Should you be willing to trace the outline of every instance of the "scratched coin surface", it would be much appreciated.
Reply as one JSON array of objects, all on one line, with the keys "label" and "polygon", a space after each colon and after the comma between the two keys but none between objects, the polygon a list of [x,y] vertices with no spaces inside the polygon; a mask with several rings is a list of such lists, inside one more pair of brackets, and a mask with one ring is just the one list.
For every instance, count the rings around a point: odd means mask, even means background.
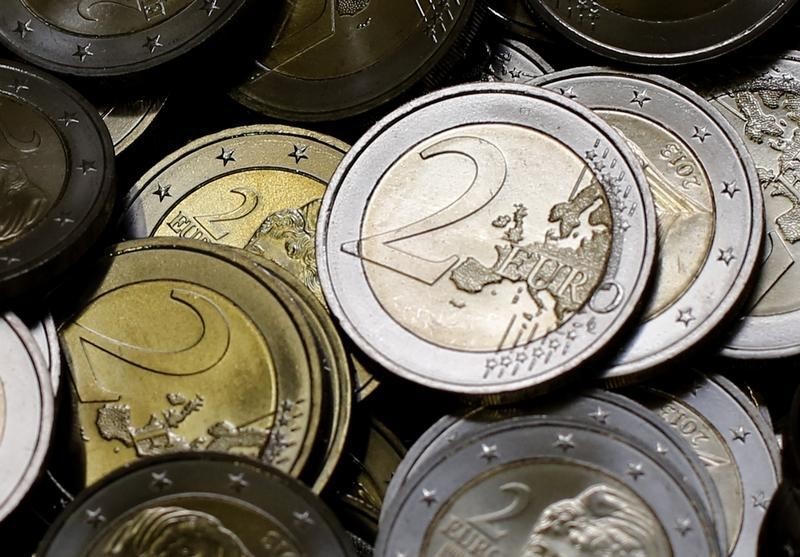
[{"label": "scratched coin surface", "polygon": [[489,44],[491,55],[489,64],[482,76],[482,81],[497,81],[515,83],[529,83],[539,76],[553,72],[553,68],[538,54],[525,44],[513,39],[505,38],[494,41]]},{"label": "scratched coin surface", "polygon": [[714,58],[737,48],[761,35],[783,16],[795,4],[796,0],[776,0],[765,2],[754,0],[679,0],[671,2],[643,2],[639,0],[526,0],[531,8],[550,26],[577,43],[603,55],[623,61],[652,65],[661,64],[671,65]]},{"label": "scratched coin surface", "polygon": [[[326,186],[350,146],[334,138],[303,129],[281,126],[259,125],[228,130],[199,139],[162,160],[140,179],[128,195],[123,220],[123,235],[128,238],[155,236],[182,237],[237,247],[278,264],[298,279],[325,305],[317,272],[315,240],[319,209]],[[364,399],[379,385],[363,364],[354,359],[357,397]]]},{"label": "scratched coin surface", "polygon": [[54,416],[54,400],[49,374],[35,340],[27,328],[14,314],[6,313],[0,316],[0,345],[3,356],[3,364],[0,368],[0,460],[2,467],[0,478],[0,520],[4,519],[16,508],[36,480],[48,449]]},{"label": "scratched coin surface", "polygon": [[800,255],[800,172],[797,168],[800,149],[800,117],[794,108],[800,100],[800,53],[789,52],[776,59],[751,59],[742,72],[720,84],[719,78],[703,92],[733,125],[744,141],[754,160],[764,200],[766,216],[766,233],[758,280],[749,302],[747,316],[742,320],[723,351],[726,356],[741,358],[771,358],[800,354],[800,291],[797,287],[800,276],[800,266],[796,263]]},{"label": "scratched coin surface", "polygon": [[250,460],[219,454],[183,455],[158,457],[119,471],[79,495],[51,527],[36,553],[41,557],[128,557],[163,556],[266,557],[300,555],[342,557],[355,557],[352,544],[334,516],[312,492],[296,480],[275,469]]},{"label": "scratched coin surface", "polygon": [[475,554],[481,549],[485,555],[515,555],[535,557],[597,555],[697,556],[721,556],[714,530],[681,482],[659,464],[655,450],[648,452],[609,435],[604,429],[564,419],[529,417],[492,422],[457,443],[444,455],[440,455],[403,489],[384,522],[376,545],[376,555],[414,555],[419,557]]},{"label": "scratched coin surface", "polygon": [[0,61],[0,298],[12,297],[44,287],[83,254],[100,233],[110,214],[113,197],[114,152],[108,132],[94,108],[82,96],[65,84],[30,67]]},{"label": "scratched coin surface", "polygon": [[389,101],[421,81],[439,64],[448,67],[446,56],[455,43],[466,40],[474,35],[472,13],[483,8],[478,0],[427,0],[387,3],[374,0],[311,0],[300,2],[282,2],[276,17],[276,24],[264,42],[265,52],[256,62],[250,78],[233,92],[233,97],[245,106],[268,115],[295,121],[331,120],[359,114]]},{"label": "scratched coin surface", "polygon": [[757,554],[758,536],[769,505],[781,477],[778,446],[774,434],[742,392],[729,381],[720,376],[707,377],[694,372],[686,377],[653,387],[637,388],[628,393],[637,400],[654,411],[689,442],[715,482],[722,502],[729,535],[727,548],[731,556],[751,556]]},{"label": "scratched coin surface", "polygon": [[371,357],[390,371],[429,387],[478,395],[516,394],[540,387],[581,365],[611,342],[629,319],[645,290],[655,251],[655,211],[642,171],[633,153],[611,126],[574,101],[550,92],[521,85],[493,83],[449,88],[413,101],[376,124],[345,157],[323,199],[318,228],[317,253],[322,287],[331,309],[351,338]]},{"label": "scratched coin surface", "polygon": [[158,238],[117,245],[89,271],[90,283],[80,288],[73,284],[74,299],[59,314],[61,343],[71,374],[74,419],[81,434],[75,443],[81,454],[84,482],[90,484],[115,469],[143,457],[185,451],[231,452],[259,458],[295,476],[301,476],[309,460],[319,433],[323,386],[321,364],[311,331],[300,312],[260,267],[248,259],[199,242]]},{"label": "scratched coin surface", "polygon": [[687,491],[703,503],[702,510],[712,523],[722,544],[727,544],[727,533],[722,504],[712,477],[697,458],[691,446],[651,411],[626,397],[605,391],[595,390],[585,392],[568,400],[555,397],[516,407],[489,407],[475,408],[458,415],[445,416],[430,428],[413,445],[394,475],[385,496],[384,514],[392,508],[392,501],[405,485],[439,455],[448,453],[450,447],[484,427],[485,423],[518,416],[547,416],[551,418],[565,418],[603,428],[609,436],[620,438],[647,451],[651,451],[660,465],[674,473],[681,480]]},{"label": "scratched coin surface", "polygon": [[135,73],[161,65],[178,57],[201,45],[229,23],[241,10],[248,0],[75,0],[68,2],[53,2],[49,0],[7,0],[3,7],[3,24],[0,28],[0,42],[19,56],[37,65],[59,73],[87,76],[115,76]]},{"label": "scratched coin surface", "polygon": [[594,68],[580,68],[549,75],[537,80],[536,84],[574,99],[592,109],[624,135],[641,163],[657,208],[659,249],[652,288],[639,325],[602,375],[608,383],[623,383],[650,373],[705,341],[740,306],[757,266],[764,228],[761,190],[756,172],[745,146],[732,126],[700,96],[671,80],[657,76],[645,76]]},{"label": "scratched coin surface", "polygon": [[113,103],[105,103],[98,108],[104,122],[109,129],[116,154],[118,155],[128,148],[134,142],[149,128],[164,106],[167,98],[161,97],[147,97]]}]

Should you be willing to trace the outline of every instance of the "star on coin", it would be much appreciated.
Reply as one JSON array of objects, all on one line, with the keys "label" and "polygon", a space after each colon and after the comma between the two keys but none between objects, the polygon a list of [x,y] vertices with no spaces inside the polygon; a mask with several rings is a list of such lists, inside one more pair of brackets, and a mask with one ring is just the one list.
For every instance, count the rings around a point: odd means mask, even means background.
[{"label": "star on coin", "polygon": [[85,513],[86,517],[86,523],[95,528],[103,524],[106,520],[105,516],[102,513],[102,509],[98,507],[99,508],[93,509],[87,509]]},{"label": "star on coin", "polygon": [[568,88],[559,88],[558,91],[560,94],[570,99],[576,99],[577,95],[575,94],[573,86]]},{"label": "star on coin", "polygon": [[308,511],[301,512],[294,512],[293,515],[294,521],[296,526],[301,527],[313,526],[315,523],[311,517]]},{"label": "star on coin", "polygon": [[751,435],[751,432],[745,430],[745,428],[741,426],[737,428],[730,430],[733,436],[732,439],[735,441],[739,441],[744,444],[745,444],[748,436]]},{"label": "star on coin", "polygon": [[632,104],[638,104],[642,108],[648,102],[653,100],[647,94],[646,90],[640,91],[634,89],[633,95],[634,93],[633,99],[629,102]]},{"label": "star on coin", "polygon": [[480,458],[484,458],[488,464],[493,460],[499,458],[498,450],[496,445],[490,445],[482,444],[481,449],[481,453]]},{"label": "star on coin", "polygon": [[632,477],[637,482],[639,478],[645,475],[645,473],[643,470],[643,465],[640,463],[629,463],[627,474]]},{"label": "star on coin", "polygon": [[88,43],[82,46],[79,42],[76,46],[76,51],[72,56],[79,58],[81,62],[85,61],[87,57],[94,56],[94,54],[91,50],[92,43]]},{"label": "star on coin", "polygon": [[683,518],[676,521],[676,530],[681,536],[685,537],[692,529],[691,521],[687,518]]},{"label": "star on coin", "polygon": [[67,213],[62,213],[60,214],[52,220],[61,227],[66,226],[75,222],[75,220],[69,217]]},{"label": "star on coin", "polygon": [[161,35],[159,34],[154,37],[147,37],[144,47],[148,49],[152,55],[156,50],[164,46],[161,42]]},{"label": "star on coin", "polygon": [[22,39],[25,39],[30,32],[31,34],[34,30],[31,26],[32,20],[28,19],[26,22],[20,21],[17,22],[17,26],[13,31],[19,34]]},{"label": "star on coin", "polygon": [[163,202],[166,197],[172,197],[171,192],[170,194],[171,185],[167,185],[157,184],[156,192],[155,190],[152,195],[159,197],[160,202]]},{"label": "star on coin", "polygon": [[287,156],[294,158],[296,163],[299,164],[303,160],[309,159],[307,154],[308,146],[302,145],[293,145],[293,152]]},{"label": "star on coin", "polygon": [[234,156],[235,149],[228,150],[222,147],[222,151],[220,155],[216,157],[216,159],[222,161],[225,168],[229,163],[237,161]]},{"label": "star on coin", "polygon": [[717,260],[724,262],[726,266],[729,266],[730,264],[736,257],[733,253],[733,249],[734,248],[730,247],[726,249],[719,249],[719,255]]},{"label": "star on coin", "polygon": [[23,91],[26,91],[30,89],[30,87],[16,79],[15,79],[13,84],[9,85],[7,89],[18,95]]},{"label": "star on coin", "polygon": [[93,172],[97,172],[96,163],[93,161],[89,161],[83,158],[81,165],[77,168],[82,171],[83,175],[86,175]]},{"label": "star on coin", "polygon": [[150,487],[158,491],[161,491],[171,486],[173,482],[168,478],[167,472],[155,472],[151,474],[152,481]]},{"label": "star on coin", "polygon": [[723,181],[723,186],[722,193],[729,196],[732,200],[737,192],[741,191],[737,186],[736,181],[726,182],[728,181]]},{"label": "star on coin", "polygon": [[202,10],[206,12],[207,16],[212,16],[213,12],[221,9],[218,4],[218,0],[204,0],[204,4]]},{"label": "star on coin", "polygon": [[430,490],[423,488],[422,493],[421,502],[426,503],[429,507],[438,501],[436,494],[436,490]]},{"label": "star on coin", "polygon": [[690,308],[686,310],[679,310],[679,315],[676,320],[676,322],[682,323],[688,328],[691,323],[697,319],[692,315],[693,310]]},{"label": "star on coin", "polygon": [[69,127],[73,124],[77,124],[80,122],[77,118],[77,113],[64,112],[64,115],[57,120],[62,123],[63,123],[65,127]]},{"label": "star on coin", "polygon": [[573,440],[573,434],[557,434],[557,440],[554,444],[554,446],[561,449],[565,453],[570,450],[575,448],[575,444]]},{"label": "star on coin", "polygon": [[707,138],[711,136],[706,127],[702,127],[694,126],[694,131],[691,138],[699,140],[703,144]]},{"label": "star on coin", "polygon": [[4,257],[0,257],[0,263],[3,263],[8,266],[20,262],[19,258],[7,256],[2,256]]},{"label": "star on coin", "polygon": [[760,508],[765,511],[768,509],[769,499],[765,495],[763,491],[762,491],[751,497],[753,504],[753,508]]},{"label": "star on coin", "polygon": [[609,413],[605,412],[599,405],[596,410],[588,415],[597,422],[603,425],[607,424],[607,418],[609,417]]},{"label": "star on coin", "polygon": [[249,484],[244,478],[244,473],[240,473],[236,474],[228,474],[229,483],[229,487],[235,491],[240,492],[249,486]]},{"label": "star on coin", "polygon": [[668,449],[661,444],[662,443],[657,442],[656,447],[656,452],[661,455],[664,455],[668,453]]}]

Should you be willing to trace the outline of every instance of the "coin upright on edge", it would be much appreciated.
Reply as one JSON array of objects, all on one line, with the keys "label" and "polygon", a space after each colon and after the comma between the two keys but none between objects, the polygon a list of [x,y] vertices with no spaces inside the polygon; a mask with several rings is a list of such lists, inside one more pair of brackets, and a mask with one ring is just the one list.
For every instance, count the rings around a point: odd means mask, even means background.
[{"label": "coin upright on edge", "polygon": [[36,342],[27,328],[16,316],[6,312],[0,318],[0,349],[3,355],[3,363],[0,367],[0,460],[2,467],[0,478],[0,520],[8,516],[21,501],[36,480],[48,449],[54,418],[54,398],[48,373]]},{"label": "coin upright on edge", "polygon": [[61,344],[71,372],[74,414],[82,435],[76,442],[83,457],[82,477],[89,485],[109,472],[142,457],[182,451],[232,452],[260,458],[297,478],[301,476],[317,443],[322,409],[323,377],[314,337],[298,307],[284,297],[283,285],[278,286],[248,257],[236,257],[231,251],[195,241],[158,238],[121,244],[109,249],[107,256],[89,270],[90,286],[71,285],[71,297],[59,314]]},{"label": "coin upright on edge", "polygon": [[646,288],[655,252],[655,210],[639,163],[618,133],[583,106],[557,94],[527,86],[495,83],[453,87],[415,100],[378,122],[345,157],[324,197],[318,226],[317,253],[321,283],[328,303],[344,330],[367,355],[395,374],[425,386],[473,395],[518,397],[545,386],[579,367],[612,342],[633,314]]},{"label": "coin upright on edge", "polygon": [[490,17],[509,31],[524,38],[529,41],[533,41],[534,44],[540,41],[551,41],[552,37],[548,34],[548,30],[534,20],[525,0],[487,0],[487,11]]},{"label": "coin upright on edge", "polygon": [[0,204],[0,298],[14,297],[26,292],[40,290],[81,256],[101,232],[109,217],[114,199],[112,184],[114,172],[114,152],[108,132],[94,108],[74,90],[59,80],[23,65],[0,61],[0,186],[2,193]]},{"label": "coin upright on edge", "polygon": [[117,76],[139,72],[156,67],[183,55],[202,44],[236,17],[249,0],[160,0],[51,2],[47,0],[5,0],[0,28],[0,42],[22,58],[54,72],[84,76]]},{"label": "coin upright on edge", "polygon": [[800,276],[800,266],[796,263],[800,256],[800,193],[800,172],[796,168],[796,154],[800,146],[800,118],[793,108],[800,98],[800,52],[790,51],[777,58],[753,58],[728,79],[716,76],[713,82],[701,85],[704,94],[733,125],[744,141],[755,162],[766,209],[766,234],[758,281],[751,296],[746,315],[726,343],[723,354],[735,358],[777,358],[800,354],[800,292],[797,287]]},{"label": "coin upright on edge", "polygon": [[704,2],[693,0],[662,1],[618,0],[526,0],[528,4],[546,23],[571,40],[602,55],[622,61],[650,65],[674,65],[704,60],[720,56],[737,48],[761,35],[790,10],[797,0],[777,0],[766,2],[755,0],[708,0]]},{"label": "coin upright on edge", "polygon": [[483,10],[480,0],[404,2],[387,3],[367,0],[345,0],[329,1],[316,0],[309,2],[284,2],[277,18],[278,23],[265,41],[266,53],[256,62],[254,71],[247,81],[232,92],[233,98],[247,107],[273,117],[294,121],[334,120],[359,114],[392,100],[427,77],[441,63],[446,68],[448,51],[475,34],[473,15]]},{"label": "coin upright on edge", "polygon": [[764,231],[763,202],[755,168],[745,146],[731,125],[703,98],[676,82],[659,76],[634,74],[599,68],[578,68],[545,76],[535,81],[536,85],[568,95],[597,113],[625,137],[641,162],[659,216],[657,229],[659,244],[653,287],[639,325],[601,376],[610,385],[624,384],[651,373],[701,344],[738,309],[754,276]]},{"label": "coin upright on edge", "polygon": [[[262,258],[276,262],[304,284],[325,305],[319,282],[315,252],[317,217],[325,189],[350,146],[334,138],[299,128],[269,125],[254,125],[225,131],[196,140],[161,161],[139,180],[127,197],[121,232],[128,238],[159,236],[191,238],[241,248]],[[352,359],[357,383],[355,389],[359,399],[365,398],[377,388],[378,382],[361,363]]]},{"label": "coin upright on edge", "polygon": [[688,440],[712,476],[722,500],[729,535],[728,550],[732,557],[750,557],[757,554],[758,536],[770,502],[780,480],[779,450],[774,434],[766,424],[758,411],[734,384],[718,375],[707,377],[696,372],[681,381],[670,380],[656,387],[642,387],[631,390],[628,394],[661,416],[667,423]]},{"label": "coin upright on edge", "polygon": [[473,554],[478,547],[487,555],[576,555],[588,545],[598,553],[622,549],[652,557],[718,557],[722,555],[714,529],[680,481],[660,465],[655,455],[609,435],[601,428],[564,419],[534,417],[510,419],[486,425],[435,459],[405,487],[386,516],[376,546],[376,555],[413,555],[417,557]]},{"label": "coin upright on edge", "polygon": [[166,97],[148,97],[133,100],[111,103],[104,103],[99,109],[102,118],[109,130],[116,154],[119,155],[141,136],[153,122],[163,108],[166,101]]},{"label": "coin upright on edge", "polygon": [[44,359],[45,367],[49,372],[49,376],[51,379],[51,384],[54,395],[58,394],[61,370],[61,354],[58,337],[58,333],[52,315],[48,314],[33,322],[27,322],[28,327],[36,342]]},{"label": "coin upright on edge", "polygon": [[525,84],[542,75],[552,73],[553,69],[543,58],[522,42],[512,39],[505,38],[488,42],[492,54],[488,67],[482,77],[482,81],[494,81]]},{"label": "coin upright on edge", "polygon": [[280,472],[252,461],[219,454],[182,454],[151,459],[120,470],[79,495],[51,527],[37,552],[40,557],[84,557],[164,555],[210,555],[230,557],[269,557],[277,555],[306,555],[340,557],[355,557],[352,544],[331,512],[302,484]]}]

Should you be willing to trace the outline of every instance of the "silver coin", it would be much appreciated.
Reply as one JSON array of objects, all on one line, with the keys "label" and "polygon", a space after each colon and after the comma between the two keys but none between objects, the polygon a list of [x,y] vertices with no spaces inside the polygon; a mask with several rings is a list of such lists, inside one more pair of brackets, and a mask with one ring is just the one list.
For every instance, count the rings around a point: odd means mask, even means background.
[{"label": "silver coin", "polygon": [[739,307],[757,264],[764,226],[761,191],[755,169],[745,146],[731,125],[704,99],[680,84],[659,76],[636,75],[598,68],[581,68],[552,74],[536,80],[535,84],[563,93],[594,110],[625,136],[641,162],[659,214],[658,230],[659,246],[653,289],[638,327],[602,376],[609,383],[622,383],[649,373],[695,347],[717,329]]},{"label": "silver coin", "polygon": [[457,444],[446,454],[440,456],[402,490],[381,528],[375,554],[389,556],[475,555],[478,547],[484,555],[517,555],[530,556],[579,555],[588,543],[596,555],[623,547],[632,555],[698,557],[721,556],[714,531],[682,483],[661,467],[656,456],[610,436],[601,428],[566,420],[534,417],[511,419],[491,424]]},{"label": "silver coin", "polygon": [[487,12],[494,20],[502,25],[509,31],[525,38],[536,42],[543,41],[552,42],[552,37],[542,25],[536,22],[526,5],[525,0],[489,0],[487,3]]},{"label": "silver coin", "polygon": [[703,92],[737,130],[754,160],[762,189],[766,213],[766,232],[763,257],[759,267],[759,278],[749,302],[747,316],[743,319],[723,350],[724,355],[737,358],[775,358],[800,354],[800,291],[797,287],[800,276],[800,196],[798,189],[800,173],[796,168],[800,146],[800,117],[794,107],[800,100],[800,52],[791,51],[775,58],[752,60],[723,83],[715,83]]},{"label": "silver coin", "polygon": [[588,361],[615,338],[632,315],[645,290],[654,257],[655,228],[653,203],[638,161],[614,129],[580,105],[560,95],[527,86],[494,83],[449,88],[413,101],[376,124],[345,157],[323,199],[317,235],[318,266],[324,295],[344,330],[366,354],[397,375],[429,387],[478,395],[518,394],[541,388]]},{"label": "silver coin", "polygon": [[52,315],[49,314],[39,320],[27,323],[30,331],[37,344],[44,359],[45,368],[49,370],[49,374],[53,393],[57,395],[60,381],[61,363],[61,354],[57,331]]},{"label": "silver coin", "polygon": [[0,477],[0,521],[10,514],[17,506],[31,487],[38,475],[47,450],[53,423],[53,412],[54,398],[44,361],[34,339],[25,325],[14,314],[6,313],[0,316],[0,345],[3,356],[3,364],[0,368],[0,462],[2,466]]},{"label": "silver coin", "polygon": [[770,501],[777,488],[780,476],[779,450],[774,435],[759,413],[733,383],[718,375],[709,377],[692,373],[685,382],[658,387],[638,388],[629,394],[654,411],[688,440],[711,474],[722,500],[729,537],[728,549],[732,557],[756,556],[759,533]]},{"label": "silver coin", "polygon": [[794,5],[797,0],[774,0],[767,2],[756,0],[677,0],[672,2],[631,0],[525,0],[544,21],[569,39],[600,54],[623,61],[654,65],[675,64],[710,59],[731,51],[754,39],[768,29]]},{"label": "silver coin", "polygon": [[482,81],[517,83],[529,83],[537,77],[553,72],[554,70],[544,59],[524,43],[508,38],[504,38],[493,42],[489,46],[491,57],[489,64],[482,77]]},{"label": "silver coin", "polygon": [[484,428],[487,422],[518,416],[544,416],[557,419],[565,418],[605,428],[607,434],[624,440],[652,453],[660,464],[674,473],[694,496],[703,502],[705,512],[711,519],[722,543],[727,543],[727,535],[722,504],[713,480],[690,446],[649,410],[628,398],[617,394],[595,389],[567,401],[551,400],[540,401],[525,408],[519,407],[475,408],[460,416],[446,416],[426,431],[409,450],[394,475],[385,495],[381,520],[386,520],[386,511],[406,483],[410,481],[431,461],[461,440]]}]

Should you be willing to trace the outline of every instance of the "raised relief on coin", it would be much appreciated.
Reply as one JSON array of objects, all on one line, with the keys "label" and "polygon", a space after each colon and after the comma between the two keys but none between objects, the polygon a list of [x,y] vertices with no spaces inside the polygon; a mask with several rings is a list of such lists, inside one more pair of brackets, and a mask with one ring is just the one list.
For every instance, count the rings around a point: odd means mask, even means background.
[{"label": "raised relief on coin", "polygon": [[61,192],[67,175],[67,155],[58,132],[30,106],[0,95],[0,244],[16,239],[41,222]]},{"label": "raised relief on coin", "polygon": [[193,4],[194,0],[69,0],[65,2],[51,2],[47,0],[22,0],[29,8],[43,19],[66,31],[79,34],[94,35],[101,37],[143,31],[161,23]]},{"label": "raised relief on coin", "polygon": [[[503,555],[525,557],[594,557],[610,555],[617,557],[667,557],[672,555],[667,537],[654,513],[638,495],[614,479],[578,466],[529,462],[499,470],[464,487],[448,502],[429,527],[423,555],[434,557],[458,557],[472,555]],[[534,479],[534,472],[543,475]]]},{"label": "raised relief on coin", "polygon": [[658,224],[657,229],[659,248],[653,290],[644,314],[645,321],[655,318],[674,303],[692,286],[711,251],[715,230],[715,213],[712,187],[702,165],[690,147],[669,130],[637,115],[619,111],[601,110],[597,112],[621,133],[641,164],[655,203]]},{"label": "raised relief on coin", "polygon": [[[560,327],[587,303],[600,285],[609,258],[613,223],[609,201],[586,162],[553,139],[531,129],[503,124],[468,125],[433,136],[397,160],[376,187],[363,222],[361,241],[343,245],[342,250],[363,258],[368,282],[384,309],[409,331],[439,346],[472,351],[492,351],[524,345]],[[455,195],[449,188],[436,187],[442,183],[463,183],[466,187]],[[410,178],[426,187],[409,196],[408,183]]]},{"label": "raised relief on coin", "polygon": [[800,83],[793,75],[774,69],[734,88],[725,94],[715,98],[714,103],[745,139],[756,164],[760,183],[764,193],[767,231],[764,259],[751,301],[750,315],[758,316],[778,315],[800,309],[800,298],[796,286],[800,276],[800,268],[795,263],[800,255],[800,153]]}]

